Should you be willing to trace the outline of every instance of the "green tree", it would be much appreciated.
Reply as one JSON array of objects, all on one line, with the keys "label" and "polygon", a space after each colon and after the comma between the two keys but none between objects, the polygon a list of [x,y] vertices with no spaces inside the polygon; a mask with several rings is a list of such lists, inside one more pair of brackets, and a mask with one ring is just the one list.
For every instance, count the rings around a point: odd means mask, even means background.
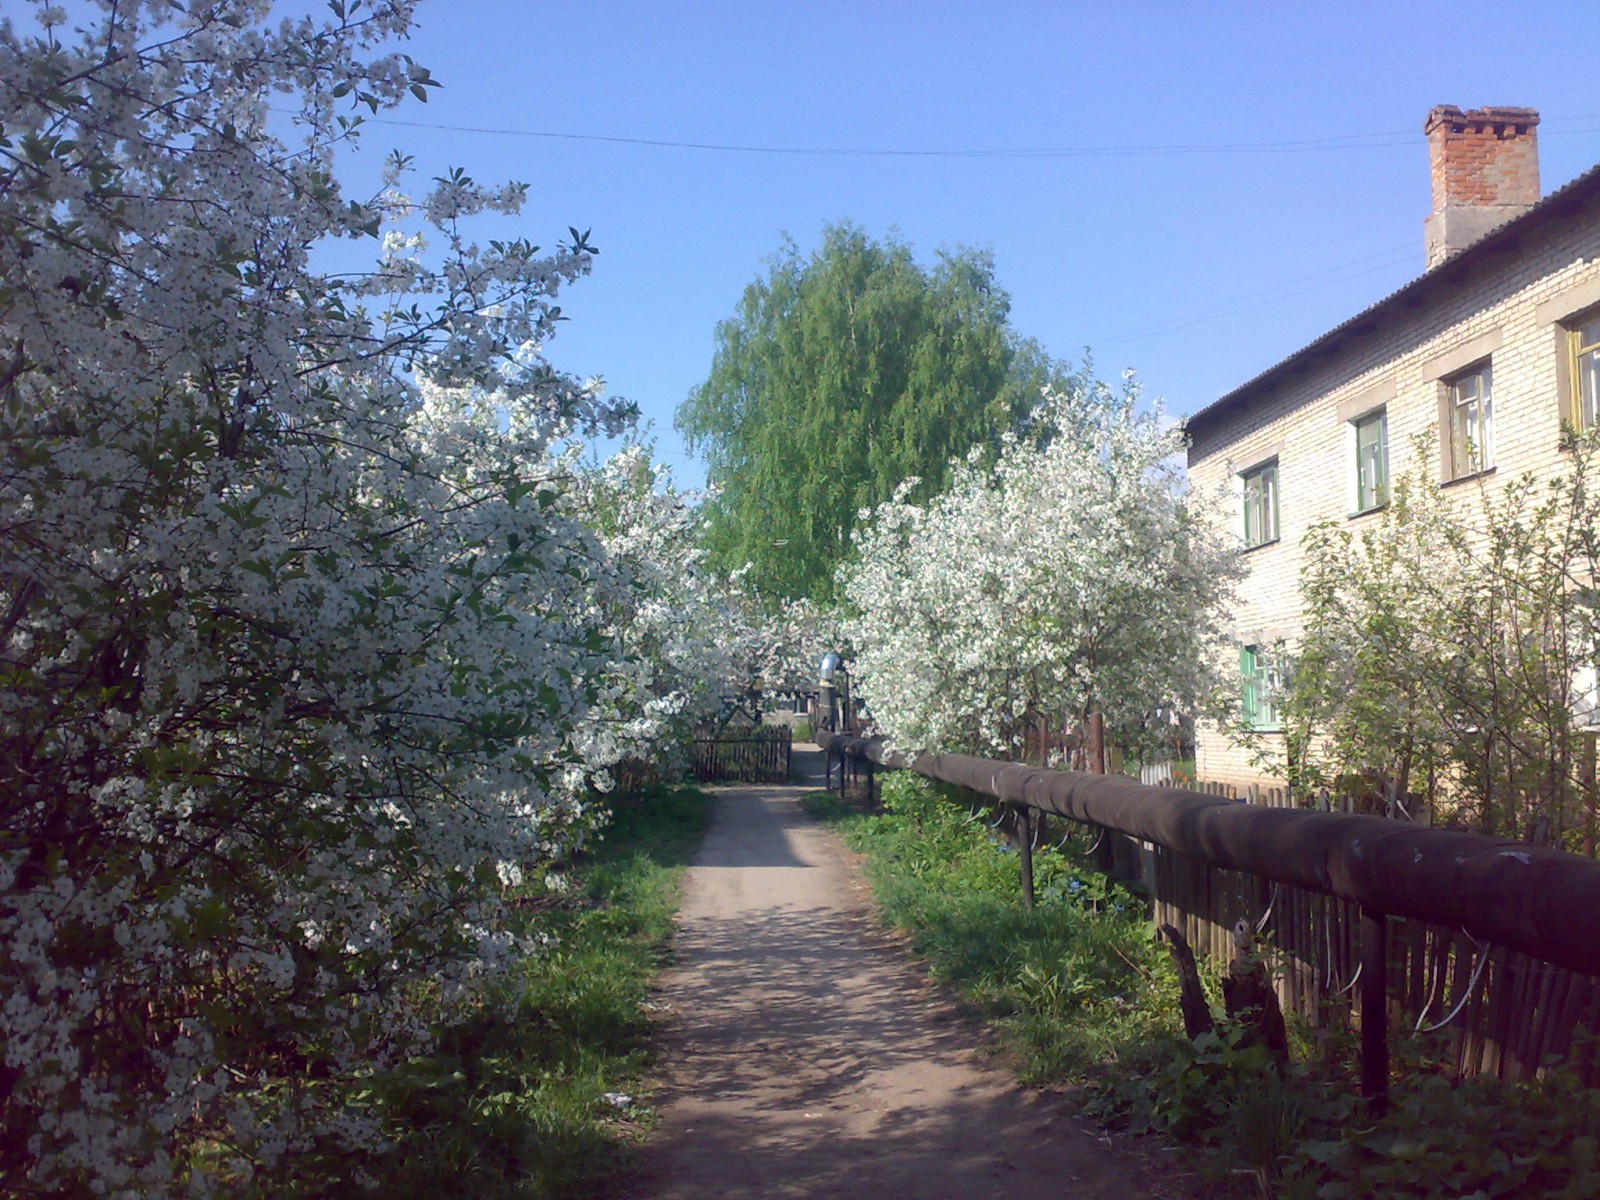
[{"label": "green tree", "polygon": [[1596,851],[1596,799],[1593,783],[1596,648],[1600,643],[1600,493],[1595,486],[1600,442],[1576,443],[1566,471],[1547,479],[1524,475],[1472,498],[1441,493],[1429,469],[1438,451],[1429,437],[1414,442],[1415,467],[1397,480],[1388,509],[1357,535],[1339,521],[1316,526],[1306,535],[1302,587],[1306,635],[1287,657],[1282,770],[1305,799],[1322,790],[1345,791],[1370,810],[1405,819],[1424,815],[1495,835]]},{"label": "green tree", "polygon": [[921,479],[911,498],[930,496],[943,487],[948,460],[976,446],[992,447],[1002,432],[1016,428],[1039,401],[1041,388],[1064,374],[1034,342],[1019,338],[1009,326],[1009,297],[996,283],[990,254],[964,249],[941,253],[931,269],[918,265],[908,244],[893,236],[879,242],[849,222],[825,228],[822,246],[807,260],[790,239],[771,262],[768,275],[747,287],[735,316],[719,324],[711,374],[683,403],[675,421],[692,448],[703,451],[716,493],[707,506],[707,551],[712,565],[727,571],[751,564],[750,585],[771,600],[808,596],[824,603],[832,599],[834,569],[847,551],[856,513],[882,502],[908,477]]}]

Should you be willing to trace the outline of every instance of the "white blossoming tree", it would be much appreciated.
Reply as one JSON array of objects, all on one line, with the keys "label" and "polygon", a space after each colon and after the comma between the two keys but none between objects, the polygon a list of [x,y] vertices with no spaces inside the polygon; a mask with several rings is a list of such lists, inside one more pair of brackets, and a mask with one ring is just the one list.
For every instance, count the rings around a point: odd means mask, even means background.
[{"label": "white blossoming tree", "polygon": [[[0,1191],[13,1195],[147,1195],[263,1191],[302,1154],[373,1140],[379,1133],[340,1088],[427,1044],[420,994],[446,1009],[511,947],[498,922],[496,865],[541,859],[566,845],[574,818],[553,780],[597,769],[574,734],[616,655],[603,615],[627,583],[598,538],[567,508],[549,448],[572,428],[621,416],[593,390],[552,370],[536,349],[553,328],[556,290],[590,268],[583,236],[545,253],[520,240],[473,245],[467,230],[475,213],[517,211],[522,188],[483,188],[458,171],[408,201],[399,160],[382,196],[347,199],[332,175],[334,150],[357,132],[358,118],[432,86],[426,71],[383,47],[409,29],[410,0],[332,0],[332,17],[270,21],[265,1],[102,2],[69,34],[61,10],[39,6],[0,17],[0,975],[6,987],[0,1014]],[[348,276],[317,269],[313,252],[332,239],[378,237],[378,269]]]},{"label": "white blossoming tree", "polygon": [[764,601],[749,586],[748,570],[734,571],[724,583],[720,598],[727,659],[725,698],[753,714],[776,698],[815,691],[818,681],[818,665],[826,651],[838,648],[839,638],[836,610],[819,606],[809,598],[782,601],[775,605]]},{"label": "white blossoming tree", "polygon": [[568,509],[593,531],[626,585],[603,600],[596,612],[597,627],[603,629],[613,661],[595,681],[596,699],[571,736],[576,760],[605,767],[600,787],[609,788],[615,768],[644,764],[668,774],[686,763],[685,751],[694,730],[717,715],[724,692],[737,675],[730,649],[730,622],[721,581],[705,569],[699,543],[700,495],[676,489],[668,469],[654,461],[648,443],[631,442],[601,464],[581,463],[582,446],[570,448],[560,465],[569,480]]},{"label": "white blossoming tree", "polygon": [[983,468],[977,451],[954,470],[948,489],[923,505],[907,503],[903,494],[873,510],[855,537],[857,554],[842,578],[850,612],[843,629],[854,650],[856,684],[888,739],[903,747],[1015,755],[1023,749],[1026,725],[1045,719],[1079,725],[1095,711],[1104,712],[1110,737],[1131,748],[1148,738],[1156,711],[1195,713],[1218,686],[1211,666],[1219,660],[1218,607],[1236,574],[1232,550],[1199,516],[1196,497],[1186,494],[1178,461],[1183,434],[1164,426],[1159,412],[1139,412],[1137,389],[1086,383],[1069,391],[1047,392],[1028,439],[1006,436],[993,468]]}]

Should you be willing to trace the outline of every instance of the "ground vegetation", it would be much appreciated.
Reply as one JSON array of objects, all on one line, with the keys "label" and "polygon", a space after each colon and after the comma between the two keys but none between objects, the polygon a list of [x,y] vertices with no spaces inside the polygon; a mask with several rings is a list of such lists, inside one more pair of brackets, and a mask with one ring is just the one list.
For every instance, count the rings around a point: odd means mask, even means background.
[{"label": "ground vegetation", "polygon": [[1036,909],[1021,908],[1018,857],[985,807],[904,771],[883,778],[881,810],[815,792],[807,804],[867,857],[867,870],[885,918],[905,932],[912,950],[990,1026],[1024,1082],[1069,1091],[1109,1128],[1156,1138],[1146,1146],[1165,1174],[1183,1162],[1187,1194],[1205,1197],[1346,1200],[1379,1195],[1421,1200],[1534,1195],[1576,1200],[1600,1188],[1600,1095],[1557,1066],[1538,1082],[1456,1081],[1440,1070],[1426,1040],[1396,1039],[1393,1099],[1387,1115],[1371,1113],[1360,1101],[1354,1039],[1290,1021],[1291,1064],[1285,1065],[1220,1012],[1221,976],[1212,966],[1198,968],[1214,1005],[1212,1029],[1191,1041],[1184,1032],[1176,970],[1157,939],[1143,898],[1098,872],[1089,862],[1086,839],[1067,838],[1060,851],[1035,854]]}]

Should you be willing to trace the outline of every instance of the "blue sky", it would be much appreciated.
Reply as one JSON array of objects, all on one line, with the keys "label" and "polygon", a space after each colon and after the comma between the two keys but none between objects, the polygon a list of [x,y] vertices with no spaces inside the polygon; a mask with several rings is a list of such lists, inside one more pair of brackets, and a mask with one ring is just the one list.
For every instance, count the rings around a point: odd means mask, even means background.
[{"label": "blue sky", "polygon": [[[1422,121],[1433,104],[1530,106],[1539,109],[1543,188],[1548,192],[1600,161],[1600,97],[1590,48],[1600,39],[1600,3],[1352,3],[1292,4],[1042,3],[674,4],[443,0],[423,5],[409,52],[445,86],[390,118],[506,133],[370,124],[361,160],[402,147],[426,177],[458,164],[481,180],[521,179],[532,185],[519,232],[548,244],[572,225],[593,230],[597,270],[562,299],[569,322],[548,349],[558,367],[604,378],[654,421],[661,455],[687,486],[704,478],[671,427],[673,411],[710,365],[715,328],[787,233],[809,250],[827,223],[851,218],[878,236],[895,227],[925,262],[943,245],[990,248],[1018,330],[1076,363],[1088,347],[1103,378],[1131,367],[1173,413],[1191,413],[1420,272],[1430,186]],[[802,154],[697,150],[584,139],[612,138],[831,151],[1064,151],[1048,155]]]}]

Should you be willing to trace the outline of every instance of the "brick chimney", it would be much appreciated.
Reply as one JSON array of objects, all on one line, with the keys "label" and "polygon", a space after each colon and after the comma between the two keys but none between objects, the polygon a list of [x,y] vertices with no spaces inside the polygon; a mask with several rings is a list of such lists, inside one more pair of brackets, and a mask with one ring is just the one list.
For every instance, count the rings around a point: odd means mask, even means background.
[{"label": "brick chimney", "polygon": [[1506,221],[1524,213],[1541,199],[1536,136],[1539,114],[1530,108],[1496,107],[1464,111],[1450,104],[1433,107],[1424,124],[1429,143],[1434,211],[1425,224],[1427,267],[1431,269]]}]

